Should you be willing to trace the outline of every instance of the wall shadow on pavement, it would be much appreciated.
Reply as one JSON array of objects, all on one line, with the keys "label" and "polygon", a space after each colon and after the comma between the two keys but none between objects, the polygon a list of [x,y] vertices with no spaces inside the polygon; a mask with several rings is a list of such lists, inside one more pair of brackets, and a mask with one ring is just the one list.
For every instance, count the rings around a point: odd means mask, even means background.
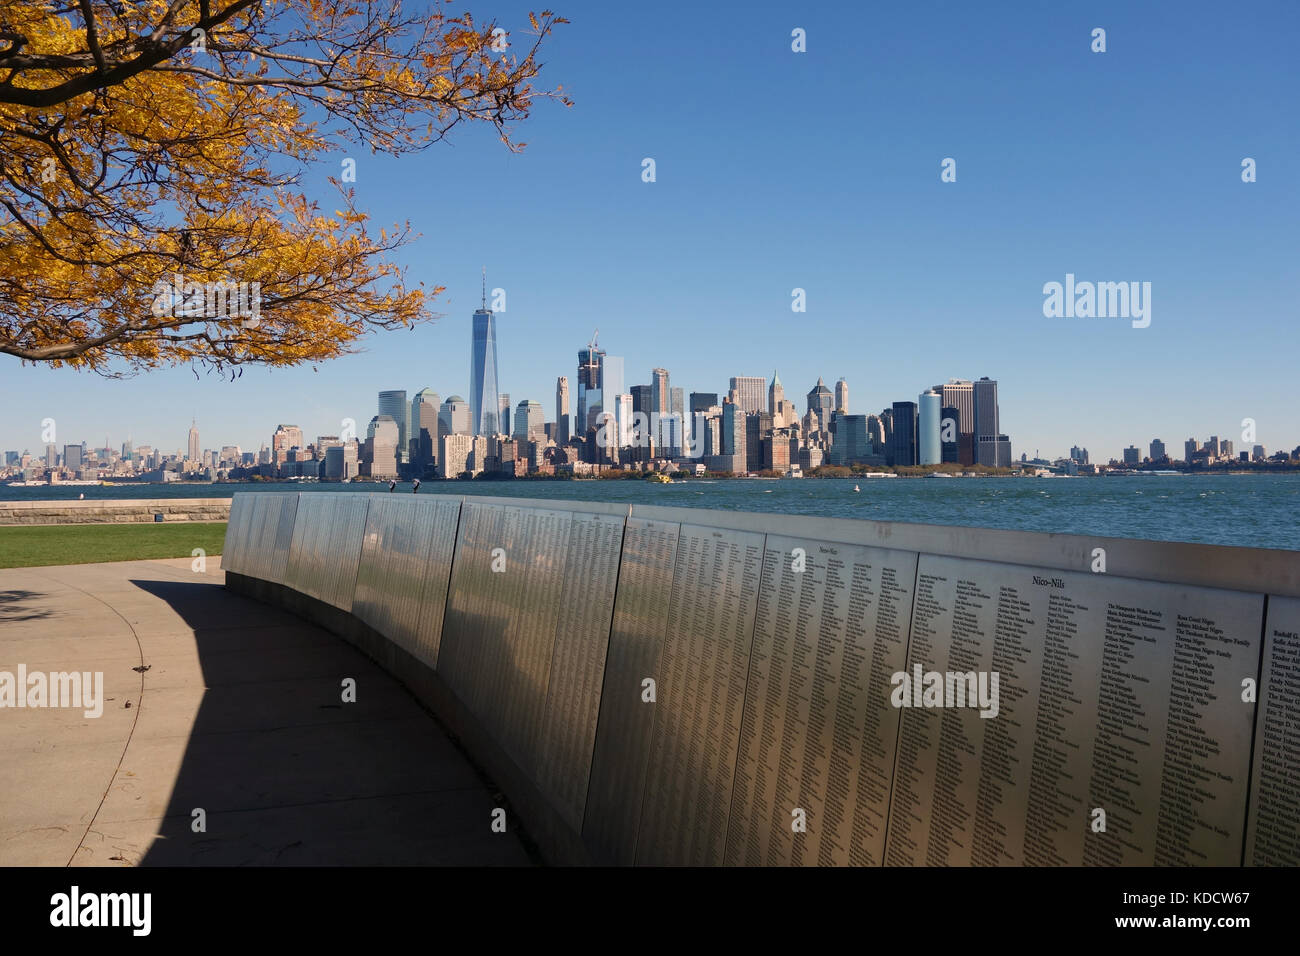
[{"label": "wall shadow on pavement", "polygon": [[[167,603],[192,630],[202,675],[201,699],[158,835],[137,862],[144,865],[526,865],[531,861],[519,840],[491,833],[492,794],[441,727],[396,680],[342,638],[295,616],[212,583],[135,578],[133,585]],[[141,716],[147,720],[151,706],[179,708],[176,689],[184,679],[169,681],[166,666],[147,670]],[[342,702],[342,681],[356,680],[356,702]],[[196,808],[206,815],[206,832],[194,832]],[[96,828],[111,831],[111,821]]]}]

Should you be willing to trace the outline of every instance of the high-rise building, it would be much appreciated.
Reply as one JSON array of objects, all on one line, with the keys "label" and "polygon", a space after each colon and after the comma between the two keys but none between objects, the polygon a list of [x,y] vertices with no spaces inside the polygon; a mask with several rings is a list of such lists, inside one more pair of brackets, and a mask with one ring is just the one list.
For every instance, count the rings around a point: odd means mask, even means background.
[{"label": "high-rise building", "polygon": [[842,414],[837,413],[836,418],[833,443],[830,452],[830,462],[835,465],[846,466],[861,462],[874,453],[874,447],[868,434],[867,423],[867,416]]},{"label": "high-rise building", "polygon": [[472,471],[472,463],[475,447],[475,436],[454,433],[446,435],[442,438],[439,454],[439,471],[443,478],[457,478],[463,473]]},{"label": "high-rise building", "polygon": [[652,404],[653,400],[651,385],[632,385],[630,391],[633,402],[633,413],[640,413],[648,417],[653,410]]},{"label": "high-rise building", "polygon": [[1126,465],[1135,466],[1140,463],[1140,450],[1135,446],[1131,445],[1123,450],[1123,460]]},{"label": "high-rise building", "polygon": [[1089,464],[1089,459],[1088,449],[1077,446],[1072,446],[1070,450],[1070,459],[1078,464]]},{"label": "high-rise building", "polygon": [[392,420],[398,429],[396,450],[398,464],[406,463],[409,459],[410,415],[406,389],[382,391],[378,393],[378,416],[385,416]]},{"label": "high-rise building", "polygon": [[544,414],[540,402],[525,400],[517,404],[515,419],[515,429],[514,436],[516,440],[536,442],[544,442]]},{"label": "high-rise building", "polygon": [[428,387],[418,391],[412,400],[410,412],[411,433],[409,439],[409,460],[414,467],[417,477],[432,471],[435,465],[439,434],[438,422],[441,400],[439,395]]},{"label": "high-rise building", "polygon": [[566,444],[570,436],[570,419],[568,378],[560,375],[557,380],[556,393],[556,444]]},{"label": "high-rise building", "polygon": [[689,396],[689,407],[692,415],[698,412],[705,412],[709,409],[719,405],[717,393],[704,393],[692,392]]},{"label": "high-rise building", "polygon": [[950,406],[941,406],[940,415],[940,435],[941,463],[959,463],[960,412],[957,408]]},{"label": "high-rise building", "polygon": [[[398,461],[397,452],[400,439],[399,423],[385,413],[373,417],[368,425],[363,458],[363,464],[369,467],[363,469],[363,473],[376,478],[394,478],[398,476]],[[404,391],[402,406],[404,412],[406,407]]]},{"label": "high-rise building", "polygon": [[1162,460],[1166,457],[1166,448],[1164,442],[1159,439],[1153,439],[1150,444],[1149,451],[1150,459],[1154,462]]},{"label": "high-rise building", "polygon": [[736,466],[723,469],[742,473],[747,471],[747,421],[748,415],[740,404],[727,401],[722,408],[722,419],[721,434],[722,456],[729,456],[736,460]]},{"label": "high-rise building", "polygon": [[847,382],[843,377],[837,381],[835,388],[835,410],[840,413],[847,415],[849,411],[848,394],[848,387]]},{"label": "high-rise building", "polygon": [[199,432],[195,423],[192,419],[192,425],[188,433],[188,460],[198,462],[201,454]]},{"label": "high-rise building", "polygon": [[939,392],[942,407],[952,407],[958,410],[957,440],[958,446],[958,462],[964,465],[976,464],[976,456],[974,398],[974,384],[968,380],[950,379],[947,384],[935,386],[934,390]]},{"label": "high-rise building", "polygon": [[63,467],[74,472],[79,470],[85,465],[84,445],[77,444],[75,445],[69,444],[64,446],[63,459]]},{"label": "high-rise building", "polygon": [[1000,436],[997,388],[997,381],[982,376],[973,386],[973,408],[975,423],[975,437],[978,465],[997,466],[997,441]]},{"label": "high-rise building", "polygon": [[829,430],[831,415],[834,409],[834,398],[831,392],[825,385],[823,379],[819,377],[817,384],[807,395],[807,409],[809,413],[818,417],[820,424],[820,430]]},{"label": "high-rise building", "polygon": [[466,435],[471,434],[471,426],[470,409],[468,404],[460,395],[452,395],[445,400],[439,410],[439,443],[445,435]]},{"label": "high-rise building", "polygon": [[765,390],[768,382],[762,377],[750,377],[740,376],[730,378],[731,399],[745,414],[756,414],[762,412],[765,406]]},{"label": "high-rise building", "polygon": [[777,416],[780,405],[784,400],[784,389],[779,377],[778,371],[774,369],[773,378],[771,383],[768,388],[768,398],[767,411],[774,416]]},{"label": "high-rise building", "polygon": [[1200,449],[1199,441],[1194,438],[1188,438],[1185,443],[1185,450],[1184,461],[1190,463],[1193,457]]},{"label": "high-rise building", "polygon": [[669,377],[668,369],[654,368],[651,373],[651,412],[656,412],[664,416],[670,412]]},{"label": "high-rise building", "polygon": [[275,470],[288,461],[290,449],[304,447],[303,433],[300,426],[279,424],[273,434],[269,464],[273,465]]},{"label": "high-rise building", "polygon": [[941,421],[941,402],[939,393],[932,389],[918,396],[917,450],[918,464],[925,465],[939,464],[942,460],[942,451],[940,439]]},{"label": "high-rise building", "polygon": [[578,351],[577,386],[577,415],[574,425],[574,431],[580,437],[585,437],[589,431],[596,427],[596,417],[602,409],[603,367],[604,352],[597,348],[594,336],[592,343],[586,348]]},{"label": "high-rise building", "polygon": [[896,466],[911,466],[917,464],[917,404],[910,402],[894,402],[892,406],[892,428],[889,447],[890,464]]},{"label": "high-rise building", "polygon": [[614,427],[613,434],[608,436],[613,441],[613,447],[619,449],[627,447],[633,444],[633,433],[634,415],[632,395],[627,393],[612,396],[613,401]]},{"label": "high-rise building", "polygon": [[498,393],[498,413],[497,426],[498,430],[497,434],[510,434],[511,422],[511,414],[510,397],[508,393]]},{"label": "high-rise building", "polygon": [[980,449],[977,456],[979,463],[1002,468],[1011,467],[1011,449],[1009,437],[1003,434],[995,436],[980,436]]},{"label": "high-rise building", "polygon": [[482,303],[480,309],[474,312],[472,322],[472,339],[470,401],[471,435],[492,435],[500,433],[496,330],[493,312],[486,307],[486,283],[484,270]]},{"label": "high-rise building", "polygon": [[885,454],[886,436],[884,425],[880,417],[875,415],[867,415],[866,420],[867,437],[871,442],[876,454]]},{"label": "high-rise building", "polygon": [[764,458],[763,465],[765,469],[780,474],[784,474],[790,470],[790,429],[775,427],[763,444],[764,452]]}]

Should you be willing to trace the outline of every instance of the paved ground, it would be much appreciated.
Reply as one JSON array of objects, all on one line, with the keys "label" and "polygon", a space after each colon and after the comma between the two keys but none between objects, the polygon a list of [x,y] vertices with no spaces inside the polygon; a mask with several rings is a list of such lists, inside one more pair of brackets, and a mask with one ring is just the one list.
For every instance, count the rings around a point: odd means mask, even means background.
[{"label": "paved ground", "polygon": [[[135,865],[528,864],[530,859],[515,835],[491,832],[492,794],[437,725],[396,682],[341,639],[279,611],[225,591],[217,558],[200,574],[184,559],[0,570],[0,672],[103,671],[103,716],[87,719],[82,708],[0,709],[0,865]],[[343,678],[356,679],[356,703],[341,702]],[[206,832],[195,832],[195,809],[206,814]]]}]

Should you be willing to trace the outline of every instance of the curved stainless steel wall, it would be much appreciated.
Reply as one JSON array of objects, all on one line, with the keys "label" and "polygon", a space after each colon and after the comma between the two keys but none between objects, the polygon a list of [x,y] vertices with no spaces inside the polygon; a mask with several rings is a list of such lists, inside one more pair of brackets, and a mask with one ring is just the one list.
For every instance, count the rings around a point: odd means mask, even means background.
[{"label": "curved stainless steel wall", "polygon": [[[1291,552],[669,508],[455,496],[313,493],[235,495],[222,559],[230,581],[257,580],[287,587],[347,614],[410,655],[500,753],[589,860],[605,863],[740,865],[1299,863],[1300,819],[1292,783],[1300,774],[1289,729],[1300,724],[1294,692],[1300,651],[1300,558]],[[951,710],[922,698],[922,674],[999,674],[1001,699]],[[1105,808],[1113,836],[1093,832],[1086,814]],[[1093,573],[1097,548],[1105,551],[1110,573]],[[1242,687],[1259,683],[1259,705]]]}]

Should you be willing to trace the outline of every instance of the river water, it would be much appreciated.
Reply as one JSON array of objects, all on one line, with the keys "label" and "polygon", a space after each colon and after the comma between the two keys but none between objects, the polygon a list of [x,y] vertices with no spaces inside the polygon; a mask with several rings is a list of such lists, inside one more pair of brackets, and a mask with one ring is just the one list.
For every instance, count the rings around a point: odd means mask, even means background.
[{"label": "river water", "polygon": [[[1300,475],[1175,476],[1056,478],[739,479],[661,484],[637,480],[544,480],[423,482],[420,494],[489,495],[540,499],[614,502],[995,528],[1300,550]],[[387,484],[246,483],[190,484],[106,486],[0,487],[0,500],[214,497],[227,497],[243,491],[334,493],[351,492],[389,493]],[[411,494],[411,484],[399,483],[397,493]]]}]

